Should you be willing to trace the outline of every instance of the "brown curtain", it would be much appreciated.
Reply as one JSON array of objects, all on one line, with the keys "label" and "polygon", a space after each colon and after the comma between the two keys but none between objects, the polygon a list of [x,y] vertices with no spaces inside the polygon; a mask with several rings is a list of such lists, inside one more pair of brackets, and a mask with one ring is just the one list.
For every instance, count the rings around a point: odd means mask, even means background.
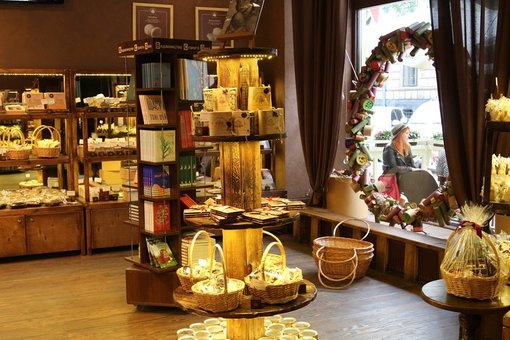
[{"label": "brown curtain", "polygon": [[[496,82],[493,83],[491,89],[494,98],[499,98],[500,95],[505,95],[506,97],[510,97],[510,41],[510,20],[508,20],[510,13],[510,1],[500,1],[499,3],[497,36],[496,41],[495,64],[495,75],[498,85],[496,88]],[[510,133],[498,133],[495,138],[496,144],[495,153],[506,157],[510,156]]]},{"label": "brown curtain", "polygon": [[313,193],[309,204],[313,206],[325,206],[325,190],[326,182],[332,169],[337,148],[341,117],[342,90],[349,9],[349,1],[336,0],[327,1],[292,0],[294,50],[298,115],[301,139],[306,167]]},{"label": "brown curtain", "polygon": [[493,71],[498,1],[472,0],[430,0],[434,43],[435,59],[446,155],[456,197],[461,204],[467,201],[481,202],[480,195],[484,171],[484,151],[485,103],[490,94],[490,86],[493,81]]}]

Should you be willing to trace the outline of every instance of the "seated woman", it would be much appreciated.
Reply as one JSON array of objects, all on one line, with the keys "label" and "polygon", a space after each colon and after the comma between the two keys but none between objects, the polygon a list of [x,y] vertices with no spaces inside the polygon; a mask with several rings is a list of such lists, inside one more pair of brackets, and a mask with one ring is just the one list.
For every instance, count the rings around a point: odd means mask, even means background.
[{"label": "seated woman", "polygon": [[383,153],[383,174],[390,173],[397,173],[410,171],[417,167],[413,159],[413,157],[408,139],[410,130],[408,126],[404,123],[400,123],[392,128],[392,142],[385,146]]}]

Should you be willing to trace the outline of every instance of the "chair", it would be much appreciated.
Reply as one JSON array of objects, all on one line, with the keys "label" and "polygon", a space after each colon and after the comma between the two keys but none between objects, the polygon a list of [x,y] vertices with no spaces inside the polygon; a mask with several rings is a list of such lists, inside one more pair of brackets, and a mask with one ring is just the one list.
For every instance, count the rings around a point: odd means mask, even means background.
[{"label": "chair", "polygon": [[414,202],[419,203],[422,199],[427,197],[434,191],[438,188],[438,184],[432,175],[428,172],[424,170],[417,170],[408,172],[399,173],[397,177],[398,186],[401,193],[402,193],[408,198],[409,202]]}]

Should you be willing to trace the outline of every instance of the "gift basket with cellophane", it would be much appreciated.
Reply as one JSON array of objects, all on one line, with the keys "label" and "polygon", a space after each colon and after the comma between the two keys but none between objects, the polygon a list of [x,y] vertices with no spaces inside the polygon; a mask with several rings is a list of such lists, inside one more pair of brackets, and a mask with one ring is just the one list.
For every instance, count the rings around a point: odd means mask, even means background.
[{"label": "gift basket with cellophane", "polygon": [[481,226],[485,225],[492,216],[488,208],[473,204],[466,204],[461,208],[462,218],[459,228],[451,234],[447,241],[444,258],[440,267],[441,275],[445,282],[448,293],[457,296],[480,300],[492,299],[498,297],[509,276],[509,264],[506,257],[502,256],[496,247],[489,234],[483,232]]}]

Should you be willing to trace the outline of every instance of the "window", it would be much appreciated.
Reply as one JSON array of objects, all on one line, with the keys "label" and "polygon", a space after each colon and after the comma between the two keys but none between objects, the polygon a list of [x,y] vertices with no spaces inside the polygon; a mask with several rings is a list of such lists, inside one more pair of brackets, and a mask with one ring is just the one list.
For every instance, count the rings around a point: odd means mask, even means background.
[{"label": "window", "polygon": [[[429,170],[434,173],[437,157],[442,148],[442,130],[438,99],[436,74],[431,62],[425,54],[425,50],[419,50],[414,57],[409,56],[410,48],[403,56],[403,60],[390,65],[388,77],[383,86],[377,89],[371,122],[373,139],[381,139],[374,136],[391,136],[391,128],[400,122],[407,122],[411,129],[412,136],[418,136],[418,146],[412,148],[413,154],[419,157],[422,162],[422,169]],[[385,4],[357,10],[357,49],[359,58],[356,62],[358,74],[365,62],[379,42],[380,37],[400,28],[408,27],[417,22],[431,22],[430,13],[430,5],[428,0],[407,0],[403,1],[389,1]],[[376,178],[381,174],[382,170],[382,151],[371,145],[373,160],[372,176]]]},{"label": "window", "polygon": [[417,85],[417,68],[404,65],[402,67],[402,86],[405,87],[416,87]]}]

